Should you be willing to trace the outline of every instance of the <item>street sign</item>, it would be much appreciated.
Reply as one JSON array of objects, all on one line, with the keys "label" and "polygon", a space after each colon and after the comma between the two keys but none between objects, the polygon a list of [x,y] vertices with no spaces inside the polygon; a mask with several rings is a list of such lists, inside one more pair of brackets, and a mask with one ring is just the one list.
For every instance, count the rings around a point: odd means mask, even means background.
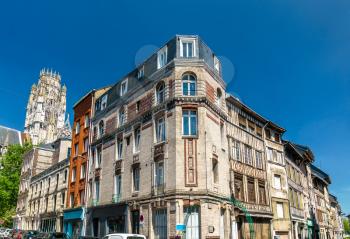
[{"label": "street sign", "polygon": [[186,229],[186,225],[182,224],[176,224],[176,230],[179,231],[185,231]]}]

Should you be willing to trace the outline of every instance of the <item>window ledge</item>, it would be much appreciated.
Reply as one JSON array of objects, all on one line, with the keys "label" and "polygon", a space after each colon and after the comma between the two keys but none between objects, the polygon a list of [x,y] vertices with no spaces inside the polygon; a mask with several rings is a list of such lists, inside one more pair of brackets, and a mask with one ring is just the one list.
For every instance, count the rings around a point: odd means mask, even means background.
[{"label": "window ledge", "polygon": [[182,139],[198,139],[199,138],[198,135],[192,135],[194,136],[188,135],[184,135],[183,134]]}]

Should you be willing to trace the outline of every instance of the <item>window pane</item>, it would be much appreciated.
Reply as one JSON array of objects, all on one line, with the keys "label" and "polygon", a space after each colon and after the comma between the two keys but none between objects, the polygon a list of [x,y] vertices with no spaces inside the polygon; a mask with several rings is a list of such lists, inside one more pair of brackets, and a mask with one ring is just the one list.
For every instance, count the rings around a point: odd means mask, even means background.
[{"label": "window pane", "polygon": [[190,82],[190,95],[193,96],[194,96],[196,92],[195,93],[196,89],[196,85],[193,81],[191,84]]},{"label": "window pane", "polygon": [[183,95],[188,95],[188,83],[187,82],[183,82]]},{"label": "window pane", "polygon": [[188,47],[188,57],[192,57],[193,55],[192,50],[193,44],[191,43],[187,43]]},{"label": "window pane", "polygon": [[184,115],[183,118],[183,134],[185,135],[189,135],[189,119],[187,115]]},{"label": "window pane", "polygon": [[191,116],[191,123],[190,121],[191,127],[191,135],[197,135],[197,117],[195,116]]}]

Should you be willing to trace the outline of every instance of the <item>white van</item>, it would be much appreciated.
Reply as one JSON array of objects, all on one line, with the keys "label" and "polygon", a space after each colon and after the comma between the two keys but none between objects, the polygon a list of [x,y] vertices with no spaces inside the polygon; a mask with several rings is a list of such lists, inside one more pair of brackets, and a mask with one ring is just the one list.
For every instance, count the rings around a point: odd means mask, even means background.
[{"label": "white van", "polygon": [[143,235],[137,234],[129,234],[119,233],[115,233],[113,234],[109,234],[103,237],[103,239],[145,239],[147,238]]}]

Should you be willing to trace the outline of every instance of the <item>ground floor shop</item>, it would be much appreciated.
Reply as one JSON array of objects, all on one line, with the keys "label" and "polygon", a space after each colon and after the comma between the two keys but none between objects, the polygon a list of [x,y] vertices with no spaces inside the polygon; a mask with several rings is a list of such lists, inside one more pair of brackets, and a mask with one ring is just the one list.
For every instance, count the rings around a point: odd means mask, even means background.
[{"label": "ground floor shop", "polygon": [[233,221],[233,227],[232,234],[230,238],[235,239],[270,239],[271,237],[271,218],[267,217],[264,217],[254,216],[248,213],[246,214],[242,214],[236,217],[236,221]]},{"label": "ground floor shop", "polygon": [[292,239],[312,239],[309,237],[308,228],[306,221],[300,220],[293,220],[292,218],[292,228],[291,232],[292,236]]},{"label": "ground floor shop", "polygon": [[75,238],[80,237],[78,236],[83,236],[85,231],[84,226],[85,208],[81,207],[77,208],[64,210],[64,219],[63,217],[64,222],[64,232],[68,234],[70,237]]}]

